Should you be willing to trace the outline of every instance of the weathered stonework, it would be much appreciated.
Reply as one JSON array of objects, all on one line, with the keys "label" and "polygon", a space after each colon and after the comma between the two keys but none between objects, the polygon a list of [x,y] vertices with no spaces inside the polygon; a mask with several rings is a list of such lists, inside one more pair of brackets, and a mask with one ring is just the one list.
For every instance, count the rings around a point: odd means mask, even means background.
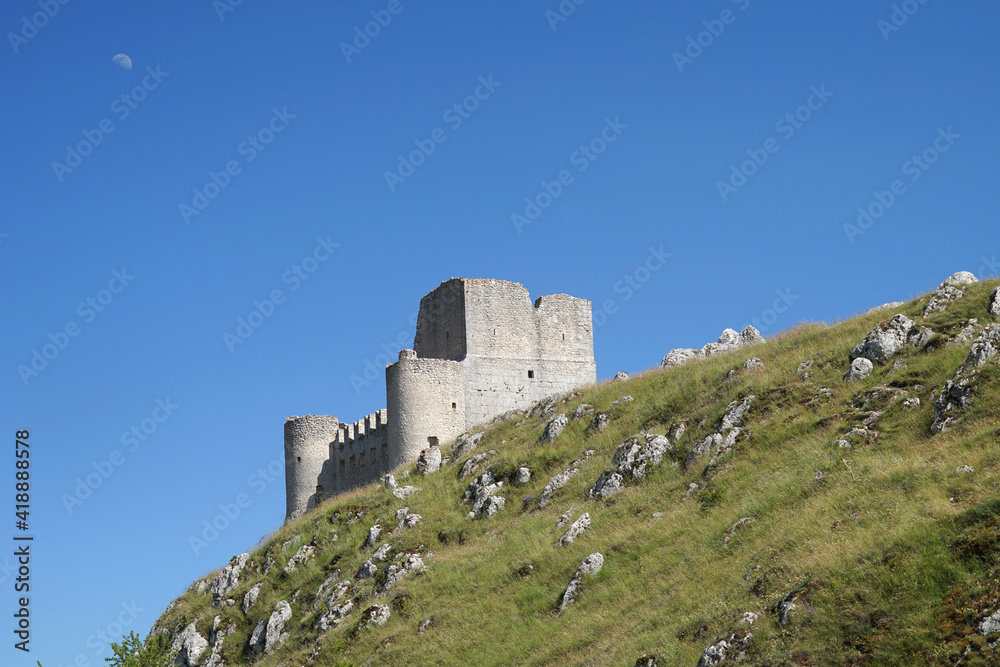
[{"label": "weathered stonework", "polygon": [[329,416],[290,417],[285,423],[286,487],[286,520],[302,515],[322,500],[372,482],[394,469],[412,461],[428,446],[445,445],[464,432],[507,411],[529,407],[545,397],[596,382],[590,301],[562,294],[541,296],[532,304],[527,290],[520,284],[501,280],[452,278],[421,299],[413,350],[401,350],[398,361],[386,367],[387,408],[349,425]]}]

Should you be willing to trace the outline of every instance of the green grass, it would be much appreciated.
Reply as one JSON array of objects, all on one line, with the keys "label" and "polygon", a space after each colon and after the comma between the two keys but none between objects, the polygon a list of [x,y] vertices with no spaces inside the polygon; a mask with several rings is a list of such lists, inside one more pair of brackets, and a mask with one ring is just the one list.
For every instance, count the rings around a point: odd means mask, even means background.
[{"label": "green grass", "polygon": [[[630,665],[644,652],[661,656],[661,664],[695,664],[708,643],[733,631],[746,610],[760,614],[747,660],[758,665],[860,665],[939,664],[989,664],[996,657],[976,628],[985,613],[1000,608],[1000,525],[997,520],[1000,411],[1000,372],[995,362],[985,369],[976,388],[978,398],[956,430],[931,436],[933,389],[953,376],[969,345],[925,351],[907,348],[894,357],[907,367],[878,366],[869,378],[849,386],[842,381],[852,347],[879,323],[898,311],[946,336],[954,335],[971,316],[991,323],[985,306],[996,281],[967,286],[965,297],[925,321],[921,317],[927,294],[893,311],[864,315],[834,325],[802,324],[761,345],[671,369],[650,369],[628,380],[584,388],[555,407],[568,415],[583,401],[602,411],[626,393],[637,400],[610,408],[613,419],[605,432],[585,436],[589,418],[571,422],[554,444],[543,444],[539,437],[551,415],[491,425],[475,453],[496,449],[487,466],[505,482],[506,507],[490,520],[470,520],[460,498],[470,479],[457,479],[464,458],[425,478],[412,471],[406,481],[424,490],[402,502],[375,485],[336,499],[276,532],[253,553],[239,587],[229,595],[238,602],[255,582],[266,582],[259,601],[246,617],[238,606],[211,609],[209,594],[186,593],[157,624],[172,631],[193,621],[206,638],[216,614],[238,628],[222,646],[226,665],[250,664],[246,643],[255,625],[280,599],[291,602],[290,639],[277,653],[255,661],[262,667],[304,664],[318,645],[317,665]],[[425,554],[426,572],[372,598],[372,582],[361,582],[354,591],[355,611],[341,627],[318,637],[312,600],[321,582],[337,569],[351,582],[369,552],[362,549],[368,528],[378,519],[386,529],[381,540]],[[661,433],[682,419],[688,429],[668,459],[640,483],[604,503],[584,499],[584,493],[609,465],[617,444],[642,430]],[[712,433],[729,403],[752,393],[757,397],[744,426],[752,433],[708,472],[705,461],[686,470],[682,464],[692,446]],[[554,609],[572,573],[586,555],[599,550],[605,557],[604,570],[587,580],[580,601],[560,615]],[[597,451],[543,511],[521,499],[538,496],[546,482],[589,448]],[[593,527],[569,547],[556,548],[556,519],[569,509],[590,513]],[[317,558],[290,576],[281,572],[293,549],[281,555],[281,544],[295,535],[317,542]],[[360,613],[372,603],[393,604],[394,610],[387,625],[353,634]],[[876,409],[882,412],[874,442],[855,438],[851,448],[835,443]],[[866,403],[866,393],[885,385],[905,389],[922,403],[907,410],[886,397]],[[800,611],[789,625],[780,625],[772,608],[787,592],[802,590]],[[393,534],[394,513],[405,504],[424,518],[415,528]],[[726,376],[752,355],[764,360],[765,370]],[[529,485],[512,487],[512,473],[523,464],[534,470]],[[744,516],[755,519],[724,544],[725,531]],[[804,359],[815,361],[808,381],[795,373]],[[691,482],[701,486],[696,497],[681,501]],[[277,563],[267,576],[260,569],[269,556]],[[430,617],[434,624],[422,635],[417,626]],[[833,396],[810,404],[823,387]],[[972,465],[973,473],[956,473],[960,465]]]}]

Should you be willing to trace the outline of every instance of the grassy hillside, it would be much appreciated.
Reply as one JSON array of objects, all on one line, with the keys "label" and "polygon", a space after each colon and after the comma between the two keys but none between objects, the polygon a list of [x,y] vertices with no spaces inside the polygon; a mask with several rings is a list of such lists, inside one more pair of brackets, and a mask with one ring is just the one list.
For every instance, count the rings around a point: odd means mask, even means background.
[{"label": "grassy hillside", "polygon": [[[709,644],[749,629],[743,662],[756,665],[995,664],[998,632],[983,636],[978,625],[1000,607],[999,494],[1000,355],[987,364],[974,385],[975,399],[955,429],[932,436],[933,397],[965,359],[971,344],[946,345],[974,317],[981,326],[994,321],[986,310],[996,280],[966,286],[964,297],[928,319],[921,316],[929,294],[895,309],[868,314],[835,325],[803,324],[769,341],[723,355],[596,386],[557,400],[550,414],[522,414],[488,427],[478,447],[429,476],[397,471],[398,482],[423,489],[402,501],[378,485],[332,500],[279,530],[251,555],[237,587],[226,595],[238,604],[212,608],[210,593],[195,586],[168,609],[155,628],[177,633],[191,622],[208,639],[216,616],[235,630],[220,645],[225,665],[542,665],[633,665],[642,653],[657,657],[659,665],[696,665]],[[610,464],[618,444],[642,432],[662,434],[683,420],[687,430],[659,466],[618,495],[597,502],[583,496]],[[863,381],[844,383],[850,350],[881,322],[898,312],[935,331],[927,349],[907,346]],[[506,506],[490,519],[470,519],[462,495],[474,476],[458,477],[468,457],[491,450],[481,467],[503,480]],[[736,447],[709,467],[707,458],[685,467],[691,447],[713,434],[729,403],[755,395]],[[247,644],[260,618],[267,619],[281,599],[291,604],[288,640],[271,655],[253,656]],[[339,626],[320,634],[315,624],[329,603],[316,592],[332,575],[353,585],[341,600],[353,600],[353,610]],[[559,412],[569,416],[583,402],[610,413],[611,421],[603,432],[585,433],[592,416],[573,420],[552,444],[541,440],[546,424]],[[555,608],[580,560],[596,551],[604,555],[604,569],[584,579],[580,599],[559,615]],[[376,521],[385,529],[375,545],[391,544],[392,551],[373,579],[357,580],[358,569],[374,550],[364,544]],[[557,549],[557,519],[567,512],[591,515],[592,526],[572,544]],[[387,567],[411,553],[419,553],[427,569],[380,593]],[[575,474],[543,510],[534,503],[548,481],[592,449]],[[392,615],[383,626],[362,627],[363,612],[374,604],[388,604]],[[290,574],[282,571],[289,558],[305,543],[315,543],[315,557]],[[414,527],[397,529],[396,512],[404,506],[423,518]],[[248,589],[263,582],[259,600],[245,615],[240,606]],[[514,486],[514,472],[523,465],[533,470],[529,484]],[[765,362],[762,371],[741,369],[750,356]],[[783,598],[796,601],[786,616],[775,611]],[[760,616],[752,626],[739,623],[748,610]],[[796,370],[808,358],[814,362],[805,377]],[[919,407],[903,407],[906,397],[920,398]],[[302,541],[282,551],[282,544],[298,536]],[[636,400],[611,406],[625,394]],[[851,431],[866,422],[867,434]]]}]

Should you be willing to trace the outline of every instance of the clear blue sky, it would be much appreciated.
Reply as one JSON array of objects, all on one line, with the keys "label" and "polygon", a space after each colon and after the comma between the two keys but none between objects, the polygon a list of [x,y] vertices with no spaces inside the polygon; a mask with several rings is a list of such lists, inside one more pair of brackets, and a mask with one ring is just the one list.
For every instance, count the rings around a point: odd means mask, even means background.
[{"label": "clear blue sky", "polygon": [[[0,11],[0,69],[4,84],[0,270],[3,274],[2,431],[7,443],[0,488],[6,503],[0,553],[14,553],[14,432],[30,428],[31,655],[13,649],[14,573],[0,569],[0,664],[104,664],[97,632],[147,630],[166,604],[191,583],[282,524],[284,479],[267,480],[282,458],[282,420],[292,414],[329,413],[349,421],[385,406],[382,349],[412,344],[412,317],[421,296],[452,276],[501,278],[523,283],[533,295],[565,292],[595,303],[595,352],[600,378],[654,366],[673,347],[699,346],[756,319],[765,336],[804,320],[835,320],[875,305],[925,292],[956,270],[996,273],[1000,7],[988,0],[903,2],[894,26],[890,0],[819,3],[749,0],[679,3],[586,1],[567,17],[556,16],[560,2],[241,2],[67,2],[28,0],[10,0]],[[242,492],[251,500],[229,527],[195,553],[189,540]],[[110,468],[89,497],[66,507],[79,482]],[[259,323],[249,338],[233,343],[239,317]],[[131,71],[111,62],[118,52],[131,56]],[[858,227],[859,206],[874,214]]]}]

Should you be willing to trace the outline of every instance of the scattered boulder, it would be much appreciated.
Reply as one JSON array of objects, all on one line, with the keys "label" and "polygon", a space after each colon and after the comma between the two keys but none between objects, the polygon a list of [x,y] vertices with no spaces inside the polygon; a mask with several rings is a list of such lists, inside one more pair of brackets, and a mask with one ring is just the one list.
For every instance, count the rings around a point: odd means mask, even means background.
[{"label": "scattered boulder", "polygon": [[377,573],[378,569],[377,565],[370,558],[362,563],[356,575],[357,580],[362,580],[374,578]]},{"label": "scattered boulder", "polygon": [[690,361],[701,357],[701,351],[696,349],[686,348],[674,349],[667,353],[662,360],[661,367],[668,367],[679,366]]},{"label": "scattered boulder", "polygon": [[586,492],[586,496],[590,498],[601,499],[615,495],[625,490],[624,479],[620,473],[608,470],[603,472],[595,484]]},{"label": "scattered boulder", "polygon": [[458,436],[453,445],[450,460],[455,460],[462,457],[475,450],[486,433],[481,432],[472,434],[468,433]]},{"label": "scattered boulder", "polygon": [[665,436],[649,434],[641,434],[623,442],[617,448],[612,460],[615,471],[634,481],[641,479],[646,476],[649,466],[659,466],[666,452],[674,448]]},{"label": "scattered boulder", "polygon": [[362,614],[358,624],[354,631],[355,635],[368,628],[372,627],[385,625],[388,621],[390,617],[390,608],[388,605],[376,604],[366,609]]},{"label": "scattered boulder", "polygon": [[249,553],[242,553],[231,560],[219,573],[212,581],[210,588],[212,596],[212,607],[218,607],[227,594],[238,586],[239,582],[239,577],[242,571],[250,557]]},{"label": "scattered boulder", "polygon": [[417,471],[421,474],[425,476],[436,472],[440,469],[442,461],[442,455],[439,447],[434,446],[423,449],[418,457],[416,464]]},{"label": "scattered boulder", "polygon": [[422,489],[412,486],[405,486],[394,489],[392,492],[393,497],[400,499],[405,499],[422,490]]},{"label": "scattered boulder", "polygon": [[743,420],[753,403],[756,397],[753,395],[749,395],[740,401],[733,401],[728,405],[727,410],[720,423],[719,427],[720,431],[725,432],[739,426],[743,426]]},{"label": "scattered boulder", "polygon": [[907,336],[907,340],[908,344],[922,350],[926,348],[934,334],[933,330],[926,326],[920,326],[919,328],[913,327]]},{"label": "scattered boulder", "polygon": [[866,315],[878,312],[885,310],[894,309],[899,307],[905,305],[903,301],[894,301],[877,306],[870,309],[865,313]]},{"label": "scattered boulder", "polygon": [[562,547],[574,542],[576,538],[583,534],[591,525],[591,521],[589,513],[584,513],[575,521],[559,539],[556,543],[556,547]]},{"label": "scattered boulder", "polygon": [[561,528],[566,525],[569,521],[573,514],[574,510],[571,508],[562,514],[558,519],[556,525],[557,528]]},{"label": "scattered boulder", "polygon": [[515,485],[521,486],[526,484],[530,481],[532,474],[530,469],[522,466],[516,470],[513,481]]},{"label": "scattered boulder", "polygon": [[380,522],[376,522],[373,526],[370,527],[365,544],[366,547],[370,548],[374,547],[377,543],[382,531],[382,527]]},{"label": "scattered boulder", "polygon": [[979,623],[978,628],[979,632],[984,635],[989,635],[1000,631],[1000,609],[991,615],[986,617]]},{"label": "scattered boulder", "polygon": [[262,618],[257,625],[250,639],[251,652],[255,655],[272,653],[276,648],[285,642],[290,635],[283,631],[286,623],[292,616],[290,605],[285,601],[279,601],[276,605],[274,611],[266,622]]},{"label": "scattered boulder", "polygon": [[241,608],[244,614],[247,614],[256,602],[259,596],[262,586],[261,582],[252,586],[245,595],[242,604]]},{"label": "scattered boulder", "polygon": [[908,335],[915,323],[904,315],[898,314],[891,319],[881,323],[862,341],[852,350],[850,356],[852,360],[863,357],[874,363],[883,364],[887,363],[892,355],[898,351],[906,344]]},{"label": "scattered boulder", "polygon": [[747,360],[743,365],[743,369],[747,371],[759,371],[763,370],[765,366],[763,361],[760,359],[755,357]]},{"label": "scattered boulder", "polygon": [[728,545],[729,541],[737,534],[735,533],[742,531],[747,526],[755,522],[755,519],[751,517],[745,517],[735,523],[725,531],[724,538],[724,545]]},{"label": "scattered boulder", "polygon": [[802,605],[800,598],[806,592],[803,590],[797,590],[789,593],[785,596],[774,606],[773,610],[778,616],[778,620],[781,625],[787,625],[791,623],[798,612]]},{"label": "scattered boulder", "polygon": [[963,465],[956,468],[956,472],[961,474],[966,473],[970,473],[974,472],[974,467],[967,465]]},{"label": "scattered boulder", "polygon": [[684,501],[696,496],[700,486],[696,483],[689,483],[688,488],[681,500]]},{"label": "scattered boulder", "polygon": [[384,487],[391,491],[396,489],[398,485],[393,474],[386,474],[384,478]]},{"label": "scattered boulder", "polygon": [[602,554],[598,553],[593,553],[583,560],[581,564],[573,574],[569,583],[560,600],[558,610],[560,613],[576,602],[582,592],[584,576],[591,576],[599,573],[603,566],[604,558]]},{"label": "scattered boulder", "polygon": [[320,615],[316,623],[316,628],[319,632],[323,633],[340,625],[353,609],[354,605],[353,601],[349,599],[338,603],[334,602],[328,604],[328,611]]},{"label": "scattered boulder", "polygon": [[988,309],[990,314],[994,317],[1000,317],[1000,287],[996,287],[990,295],[990,300]]},{"label": "scattered boulder", "polygon": [[490,451],[474,455],[467,460],[463,466],[459,474],[459,478],[464,478],[470,475],[477,474],[482,467],[482,464],[493,450]]},{"label": "scattered boulder", "polygon": [[948,341],[945,347],[954,347],[961,346],[972,341],[975,337],[978,325],[978,320],[975,318],[971,318],[966,324],[966,325],[955,337]]},{"label": "scattered boulder", "polygon": [[287,563],[284,569],[285,574],[289,574],[295,572],[300,564],[301,565],[315,557],[316,548],[314,544],[308,544],[302,546],[296,553]]},{"label": "scattered boulder", "polygon": [[709,468],[713,468],[721,457],[732,450],[735,444],[742,434],[742,428],[736,427],[731,430],[716,447],[715,451],[708,464]]},{"label": "scattered boulder", "polygon": [[589,404],[582,403],[575,409],[571,416],[571,419],[576,420],[588,415],[593,414],[594,410],[593,406]]},{"label": "scattered boulder", "polygon": [[608,412],[597,412],[584,434],[589,435],[594,432],[601,432],[607,427],[610,422],[610,418]]},{"label": "scattered boulder", "polygon": [[392,549],[392,546],[387,543],[381,546],[372,554],[371,559],[372,561],[383,562],[388,558],[388,555]]},{"label": "scattered boulder", "polygon": [[614,401],[610,404],[611,406],[625,404],[633,401],[635,399],[630,395],[626,395]]},{"label": "scattered boulder", "polygon": [[932,433],[940,433],[948,430],[960,419],[958,414],[967,408],[973,397],[973,387],[980,374],[980,369],[989,361],[995,357],[1000,346],[1000,324],[988,324],[983,330],[972,345],[964,363],[958,370],[954,379],[946,382],[934,400],[934,413],[931,429]]},{"label": "scattered boulder", "polygon": [[801,375],[808,371],[814,364],[814,362],[811,358],[802,362],[798,367],[796,371],[797,375]]},{"label": "scattered boulder", "polygon": [[629,374],[623,371],[619,371],[615,376],[613,379],[616,381],[621,381],[629,379]]},{"label": "scattered boulder", "polygon": [[765,341],[758,330],[751,326],[747,326],[740,334],[732,329],[725,329],[715,343],[709,343],[702,348],[701,353],[703,356],[708,357],[726,353],[753,343]]},{"label": "scattered boulder", "polygon": [[560,414],[550,421],[546,427],[542,438],[548,442],[552,442],[562,433],[569,421],[565,414]]},{"label": "scattered boulder", "polygon": [[209,642],[197,632],[195,622],[191,622],[188,626],[175,637],[171,646],[171,653],[176,653],[174,664],[180,667],[197,667],[200,663],[201,656],[209,646]]},{"label": "scattered boulder", "polygon": [[667,434],[668,441],[672,444],[677,444],[685,432],[687,426],[686,422],[682,421],[671,426]]},{"label": "scattered boulder", "polygon": [[740,621],[740,625],[746,626],[724,637],[719,639],[704,650],[696,667],[715,667],[724,663],[737,662],[743,662],[746,656],[744,651],[749,645],[753,636],[751,630],[757,619],[757,615],[748,611]]},{"label": "scattered boulder", "polygon": [[909,408],[919,407],[921,403],[920,399],[917,397],[906,398],[902,403],[902,407]]},{"label": "scattered boulder", "polygon": [[646,653],[638,657],[633,667],[659,667],[659,663],[657,658],[654,654]]},{"label": "scattered boulder", "polygon": [[400,565],[393,564],[388,566],[385,576],[384,582],[380,588],[382,592],[388,591],[399,582],[409,577],[413,576],[426,570],[426,566],[419,554],[409,554]]},{"label": "scattered boulder", "polygon": [[546,506],[556,491],[567,483],[574,476],[580,471],[576,468],[570,468],[555,476],[548,482],[539,495],[536,504],[536,509],[542,509]]},{"label": "scattered boulder", "polygon": [[973,273],[962,271],[954,274],[941,283],[925,307],[923,315],[927,317],[935,313],[944,311],[950,303],[964,296],[964,291],[961,286],[978,282]]},{"label": "scattered boulder", "polygon": [[685,467],[690,468],[700,460],[704,458],[711,452],[722,444],[724,438],[721,434],[717,433],[707,437],[693,447],[685,461]]},{"label": "scattered boulder", "polygon": [[858,357],[852,361],[851,365],[844,377],[844,382],[851,383],[864,379],[870,375],[874,367],[871,361],[863,357]]},{"label": "scattered boulder", "polygon": [[505,498],[498,495],[503,485],[503,481],[497,481],[489,471],[471,481],[464,494],[463,503],[472,503],[472,508],[468,515],[470,519],[480,516],[487,519],[492,516],[505,506]]}]

